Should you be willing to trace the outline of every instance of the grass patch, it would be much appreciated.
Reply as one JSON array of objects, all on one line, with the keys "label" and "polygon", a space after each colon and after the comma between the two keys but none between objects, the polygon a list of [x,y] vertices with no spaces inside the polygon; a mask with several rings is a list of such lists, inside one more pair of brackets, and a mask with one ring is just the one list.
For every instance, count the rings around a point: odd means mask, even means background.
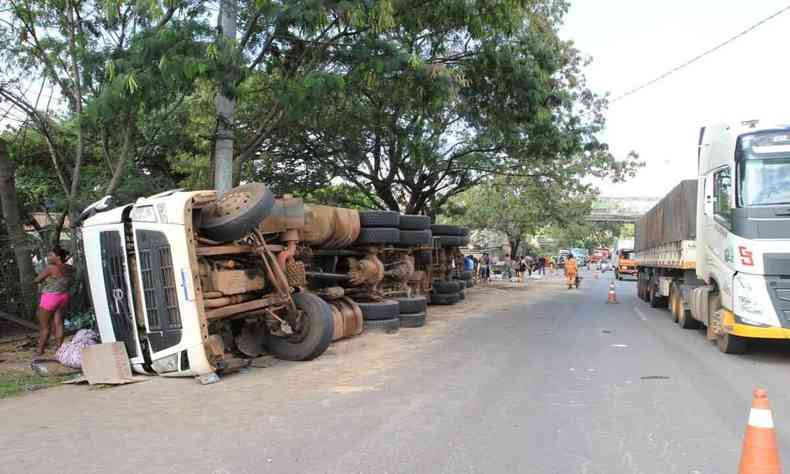
[{"label": "grass patch", "polygon": [[56,385],[74,376],[73,375],[57,376],[51,376],[45,377],[33,374],[17,373],[0,373],[0,399],[7,398],[19,395],[23,393],[42,389]]}]

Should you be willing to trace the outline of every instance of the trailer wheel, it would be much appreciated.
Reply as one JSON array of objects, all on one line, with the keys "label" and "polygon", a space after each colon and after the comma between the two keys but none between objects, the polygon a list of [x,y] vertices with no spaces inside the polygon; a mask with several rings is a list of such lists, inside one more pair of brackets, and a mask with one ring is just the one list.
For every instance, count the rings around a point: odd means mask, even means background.
[{"label": "trailer wheel", "polygon": [[320,298],[312,293],[301,292],[292,295],[295,306],[304,313],[305,322],[302,331],[289,337],[280,337],[269,335],[266,341],[266,345],[270,352],[278,358],[283,360],[300,361],[311,360],[321,355],[331,343],[334,330],[334,321],[330,306]]},{"label": "trailer wheel", "polygon": [[649,291],[649,303],[652,308],[660,308],[664,307],[665,308],[667,304],[665,298],[657,294],[656,288],[652,287]]},{"label": "trailer wheel", "polygon": [[673,322],[678,322],[680,312],[683,308],[682,298],[678,294],[678,290],[677,286],[673,283],[670,287],[669,307],[672,315],[673,315]]},{"label": "trailer wheel", "polygon": [[717,336],[717,346],[721,352],[729,354],[741,354],[747,351],[748,345],[748,340],[745,338],[727,333]]}]

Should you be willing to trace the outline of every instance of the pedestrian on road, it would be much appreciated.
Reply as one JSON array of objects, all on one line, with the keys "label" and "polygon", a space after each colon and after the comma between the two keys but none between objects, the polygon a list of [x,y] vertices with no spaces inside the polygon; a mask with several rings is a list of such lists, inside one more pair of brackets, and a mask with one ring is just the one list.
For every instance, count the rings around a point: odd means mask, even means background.
[{"label": "pedestrian on road", "polygon": [[480,277],[483,282],[487,282],[490,277],[490,263],[491,265],[490,257],[488,253],[483,253],[480,264]]},{"label": "pedestrian on road", "polygon": [[566,284],[568,285],[568,289],[571,289],[576,282],[577,274],[577,266],[576,261],[573,255],[571,254],[566,259],[564,267]]},{"label": "pedestrian on road", "polygon": [[35,284],[43,283],[37,316],[39,325],[39,335],[36,356],[43,356],[50,334],[53,333],[58,347],[63,344],[64,332],[64,314],[70,299],[69,291],[74,268],[66,263],[69,254],[61,247],[54,247],[47,255],[48,267],[33,280]]},{"label": "pedestrian on road", "polygon": [[538,270],[541,275],[544,276],[546,275],[546,267],[548,258],[545,256],[541,256],[540,258],[539,256],[538,266]]}]

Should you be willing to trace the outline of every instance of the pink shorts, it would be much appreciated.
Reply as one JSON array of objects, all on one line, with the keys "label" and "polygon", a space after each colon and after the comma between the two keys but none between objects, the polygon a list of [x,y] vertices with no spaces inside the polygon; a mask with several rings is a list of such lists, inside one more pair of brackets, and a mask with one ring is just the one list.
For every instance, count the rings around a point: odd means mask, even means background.
[{"label": "pink shorts", "polygon": [[61,308],[64,308],[68,303],[71,295],[67,292],[50,293],[45,292],[41,294],[39,306],[47,311],[54,312]]}]

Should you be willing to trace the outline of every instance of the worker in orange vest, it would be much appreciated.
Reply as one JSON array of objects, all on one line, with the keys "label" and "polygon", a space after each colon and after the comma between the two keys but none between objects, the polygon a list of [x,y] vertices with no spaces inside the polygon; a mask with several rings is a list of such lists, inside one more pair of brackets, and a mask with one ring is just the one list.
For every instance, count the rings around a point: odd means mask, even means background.
[{"label": "worker in orange vest", "polygon": [[577,264],[575,259],[572,254],[568,256],[564,266],[565,276],[566,282],[569,290],[576,283],[577,271]]}]

